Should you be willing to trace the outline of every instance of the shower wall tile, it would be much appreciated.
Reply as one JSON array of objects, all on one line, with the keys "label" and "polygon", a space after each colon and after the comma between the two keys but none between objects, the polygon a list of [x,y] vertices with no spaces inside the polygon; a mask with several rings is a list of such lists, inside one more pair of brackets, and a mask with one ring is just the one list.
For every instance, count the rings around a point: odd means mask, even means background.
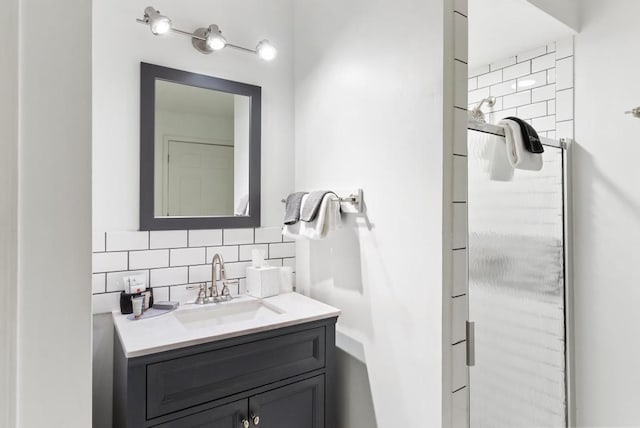
[{"label": "shower wall tile", "polygon": [[538,102],[546,100],[551,100],[555,98],[555,94],[556,90],[555,84],[551,84],[549,85],[543,86],[532,90],[532,102]]},{"label": "shower wall tile", "polygon": [[468,63],[468,30],[467,17],[463,15],[458,13],[454,13],[454,58]]},{"label": "shower wall tile", "polygon": [[526,105],[531,103],[531,91],[525,91],[523,92],[519,92],[514,94],[508,95],[503,98],[503,108],[509,108],[521,106]]},{"label": "shower wall tile", "polygon": [[558,91],[556,95],[556,117],[558,121],[563,121],[570,120],[574,118],[574,107],[573,103],[574,95],[573,89],[568,89],[566,90]]},{"label": "shower wall tile", "polygon": [[497,70],[502,69],[508,66],[515,65],[517,61],[515,56],[490,64],[490,70],[493,71]]},{"label": "shower wall tile", "polygon": [[473,69],[469,69],[469,77],[473,77],[490,72],[490,66],[488,65],[484,65],[482,66],[474,67]]},{"label": "shower wall tile", "polygon": [[556,42],[556,55],[557,59],[565,58],[574,55],[574,40],[572,36],[567,38],[563,39]]},{"label": "shower wall tile", "polygon": [[538,103],[530,104],[523,106],[517,108],[517,116],[523,119],[528,119],[540,117],[547,115],[547,102],[543,101]]},{"label": "shower wall tile", "polygon": [[481,75],[477,77],[478,81],[478,87],[480,88],[490,86],[502,82],[502,70],[498,70],[485,74]]},{"label": "shower wall tile", "polygon": [[531,70],[533,73],[544,70],[555,68],[556,54],[557,53],[553,52],[534,59],[533,58],[532,63]]},{"label": "shower wall tile", "polygon": [[547,53],[547,49],[546,45],[541,47],[530,50],[517,55],[517,62],[520,62],[527,61],[534,58],[539,57]]},{"label": "shower wall tile", "polygon": [[567,89],[573,87],[573,57],[567,57],[556,62],[556,84],[557,90]]},{"label": "shower wall tile", "polygon": [[526,75],[531,73],[531,67],[530,60],[526,62],[520,63],[512,66],[506,67],[503,71],[503,79],[506,80],[513,79],[521,76]]}]

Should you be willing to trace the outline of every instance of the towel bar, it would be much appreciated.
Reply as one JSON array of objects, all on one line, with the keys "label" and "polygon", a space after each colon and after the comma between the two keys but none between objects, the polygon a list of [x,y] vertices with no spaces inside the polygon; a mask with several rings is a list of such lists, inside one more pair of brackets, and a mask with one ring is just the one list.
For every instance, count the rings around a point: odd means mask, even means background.
[{"label": "towel bar", "polygon": [[[343,197],[333,198],[332,200],[336,202],[353,204],[356,213],[362,213],[363,209],[363,189],[357,189],[356,193],[352,193],[347,196]],[[286,199],[281,199],[281,203],[286,203]]]}]

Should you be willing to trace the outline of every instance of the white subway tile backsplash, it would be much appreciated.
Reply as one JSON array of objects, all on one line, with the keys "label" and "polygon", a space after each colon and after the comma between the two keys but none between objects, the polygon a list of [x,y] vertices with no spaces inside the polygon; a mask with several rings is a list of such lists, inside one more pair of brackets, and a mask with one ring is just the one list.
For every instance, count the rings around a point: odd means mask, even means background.
[{"label": "white subway tile backsplash", "polygon": [[569,56],[573,56],[574,52],[573,36],[560,40],[556,41],[556,53],[557,59],[561,59]]},{"label": "white subway tile backsplash", "polygon": [[453,202],[467,202],[467,181],[468,172],[467,157],[461,156],[454,156],[453,163],[454,181],[453,192]]},{"label": "white subway tile backsplash", "polygon": [[169,266],[169,249],[163,249],[161,250],[135,251],[129,252],[129,269],[133,270],[153,268],[161,268]]},{"label": "white subway tile backsplash", "polygon": [[522,63],[507,67],[503,69],[503,80],[510,80],[525,75],[530,74],[531,72],[530,62],[529,61]]},{"label": "white subway tile backsplash", "polygon": [[467,224],[468,224],[467,217],[467,203],[455,203],[453,206],[453,237],[452,248],[455,249],[467,248],[467,235],[468,231]]},{"label": "white subway tile backsplash", "polygon": [[452,391],[455,391],[466,386],[467,384],[467,377],[466,354],[466,342],[462,342],[452,346],[453,366],[452,387]]},{"label": "white subway tile backsplash", "polygon": [[189,265],[188,280],[189,283],[211,282],[212,278],[212,264],[206,264],[208,265],[190,266]]},{"label": "white subway tile backsplash", "polygon": [[468,318],[468,303],[467,295],[452,298],[452,344],[466,340],[466,322]]},{"label": "white subway tile backsplash", "polygon": [[94,232],[92,235],[92,252],[102,252],[106,251],[106,234],[103,232]]},{"label": "white subway tile backsplash", "polygon": [[502,82],[502,70],[497,70],[477,77],[478,81],[478,88],[490,86]]},{"label": "white subway tile backsplash", "polygon": [[453,145],[454,143],[453,152],[454,154],[467,156],[467,143],[468,121],[468,113],[466,110],[455,108],[454,111],[454,131],[453,129],[454,136]]},{"label": "white subway tile backsplash", "polygon": [[251,244],[254,242],[254,229],[225,229],[223,232],[223,245],[228,245]]},{"label": "white subway tile backsplash", "polygon": [[282,229],[279,225],[274,227],[270,227],[260,228],[255,229],[255,244],[266,243],[277,243],[282,242]]},{"label": "white subway tile backsplash", "polygon": [[197,248],[170,249],[170,267],[178,266],[197,265],[205,263],[206,250],[204,247]]},{"label": "white subway tile backsplash", "polygon": [[468,101],[467,101],[469,92],[467,88],[468,78],[468,68],[467,64],[457,60],[454,60],[454,77],[455,81],[454,94],[454,106],[463,108],[467,106]]},{"label": "white subway tile backsplash", "polygon": [[234,262],[239,260],[239,246],[235,245],[233,246],[223,246],[211,247],[207,248],[206,262],[211,263],[213,258],[215,254],[220,254],[225,262]]},{"label": "white subway tile backsplash", "polygon": [[227,278],[231,279],[242,278],[246,278],[246,268],[251,266],[251,262],[238,262],[234,263],[226,263],[225,266]]},{"label": "white subway tile backsplash", "polygon": [[182,304],[193,303],[198,296],[199,290],[195,289],[189,289],[184,285],[180,285],[176,286],[171,286],[169,289],[170,301],[177,301]]},{"label": "white subway tile backsplash", "polygon": [[125,290],[125,286],[123,278],[130,276],[141,275],[145,275],[145,283],[149,286],[149,270],[142,270],[138,271],[129,271],[106,273],[106,292],[117,292]]},{"label": "white subway tile backsplash", "polygon": [[547,50],[546,45],[541,47],[537,48],[531,50],[517,55],[517,61],[520,62],[527,61],[533,58],[535,58],[546,54]]},{"label": "white subway tile backsplash", "polygon": [[100,294],[92,294],[92,310],[93,314],[108,313],[120,309],[120,293],[104,293]]},{"label": "white subway tile backsplash", "polygon": [[527,119],[545,116],[547,115],[547,102],[540,102],[538,103],[530,104],[523,106],[517,108],[517,116],[523,119]]},{"label": "white subway tile backsplash", "polygon": [[459,14],[454,14],[454,30],[455,34],[454,41],[454,58],[462,61],[467,62],[468,60],[468,28],[467,17]]},{"label": "white subway tile backsplash", "polygon": [[173,285],[186,284],[188,281],[188,267],[173,267],[175,268],[153,269],[150,272],[150,283],[151,287],[173,286]]},{"label": "white subway tile backsplash", "polygon": [[279,244],[269,244],[269,258],[280,258],[295,257],[295,243],[283,243]]},{"label": "white subway tile backsplash", "polygon": [[513,56],[497,62],[490,64],[490,70],[493,71],[500,69],[516,64],[516,58],[517,57]]},{"label": "white subway tile backsplash", "polygon": [[108,253],[94,253],[92,256],[92,270],[94,273],[107,272],[120,271],[128,269],[128,252],[110,252]]},{"label": "white subway tile backsplash", "polygon": [[514,94],[503,96],[503,108],[506,109],[514,107],[522,106],[531,103],[531,91],[525,91],[519,92]]},{"label": "white subway tile backsplash", "polygon": [[187,230],[178,230],[176,231],[154,231],[150,232],[150,249],[173,248],[179,248],[187,246]]},{"label": "white subway tile backsplash", "polygon": [[92,274],[92,294],[103,293],[106,291],[106,274],[104,273],[100,273],[96,274]]},{"label": "white subway tile backsplash", "polygon": [[550,69],[555,67],[555,63],[556,57],[555,53],[551,53],[537,58],[532,59],[531,69],[533,73],[544,70]]},{"label": "white subway tile backsplash", "polygon": [[123,231],[125,232],[108,232],[106,235],[106,251],[118,251],[141,250],[149,248],[149,233],[145,232]]},{"label": "white subway tile backsplash", "polygon": [[556,120],[560,121],[571,120],[574,118],[574,114],[573,89],[568,89],[566,90],[558,91],[556,94]]},{"label": "white subway tile backsplash", "polygon": [[202,247],[215,246],[222,245],[222,230],[190,230],[188,233],[188,241],[189,247]]},{"label": "white subway tile backsplash", "polygon": [[491,86],[490,91],[492,96],[498,97],[514,93],[516,92],[516,80],[510,80]]},{"label": "white subway tile backsplash", "polygon": [[170,288],[168,287],[158,287],[153,289],[153,294],[154,302],[170,301],[169,295],[169,292]]},{"label": "white subway tile backsplash", "polygon": [[490,68],[488,64],[483,66],[476,67],[472,69],[469,69],[468,75],[469,77],[473,77],[490,72]]},{"label": "white subway tile backsplash", "polygon": [[247,261],[252,260],[252,252],[255,250],[262,252],[264,259],[269,258],[269,248],[268,244],[260,244],[256,245],[240,245],[239,261]]},{"label": "white subway tile backsplash", "polygon": [[556,119],[555,115],[551,115],[547,116],[533,119],[532,126],[538,131],[548,131],[556,129]]},{"label": "white subway tile backsplash", "polygon": [[556,90],[555,84],[549,84],[551,85],[542,86],[538,88],[533,89],[531,97],[533,103],[537,102],[554,99]]},{"label": "white subway tile backsplash", "polygon": [[467,293],[468,285],[468,257],[467,259],[468,249],[453,250],[453,283],[452,296],[459,296]]},{"label": "white subway tile backsplash", "polygon": [[291,267],[294,273],[296,272],[296,265],[295,258],[284,258],[283,261],[283,266],[286,267]]},{"label": "white subway tile backsplash", "polygon": [[561,90],[571,88],[573,87],[573,57],[567,57],[569,58],[562,59],[556,62],[556,87],[558,91]]}]

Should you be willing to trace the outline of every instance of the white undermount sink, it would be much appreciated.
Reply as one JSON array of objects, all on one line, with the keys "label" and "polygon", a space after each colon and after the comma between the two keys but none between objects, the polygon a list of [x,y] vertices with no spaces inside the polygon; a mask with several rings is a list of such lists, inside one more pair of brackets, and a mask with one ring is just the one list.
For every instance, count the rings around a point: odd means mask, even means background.
[{"label": "white undermount sink", "polygon": [[174,315],[179,322],[188,329],[197,329],[217,326],[246,321],[253,320],[261,320],[265,321],[274,320],[284,312],[272,305],[267,304],[260,300],[253,300],[242,302],[232,302],[216,304],[207,304],[197,308],[179,311],[175,312]]}]

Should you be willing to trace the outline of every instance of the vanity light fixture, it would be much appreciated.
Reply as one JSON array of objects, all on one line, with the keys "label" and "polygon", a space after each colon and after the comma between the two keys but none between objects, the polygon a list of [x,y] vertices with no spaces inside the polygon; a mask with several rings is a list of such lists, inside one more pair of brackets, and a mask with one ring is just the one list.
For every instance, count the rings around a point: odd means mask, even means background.
[{"label": "vanity light fixture", "polygon": [[163,15],[153,7],[150,6],[144,9],[144,18],[135,20],[140,23],[149,26],[154,35],[160,35],[165,34],[170,31],[179,34],[191,37],[193,47],[200,52],[204,54],[209,54],[223,49],[229,47],[249,53],[255,54],[261,59],[265,61],[272,61],[277,55],[277,49],[267,40],[261,40],[257,45],[255,49],[251,49],[229,43],[223,35],[218,25],[212,24],[205,28],[198,28],[193,33],[174,28],[170,19]]}]

